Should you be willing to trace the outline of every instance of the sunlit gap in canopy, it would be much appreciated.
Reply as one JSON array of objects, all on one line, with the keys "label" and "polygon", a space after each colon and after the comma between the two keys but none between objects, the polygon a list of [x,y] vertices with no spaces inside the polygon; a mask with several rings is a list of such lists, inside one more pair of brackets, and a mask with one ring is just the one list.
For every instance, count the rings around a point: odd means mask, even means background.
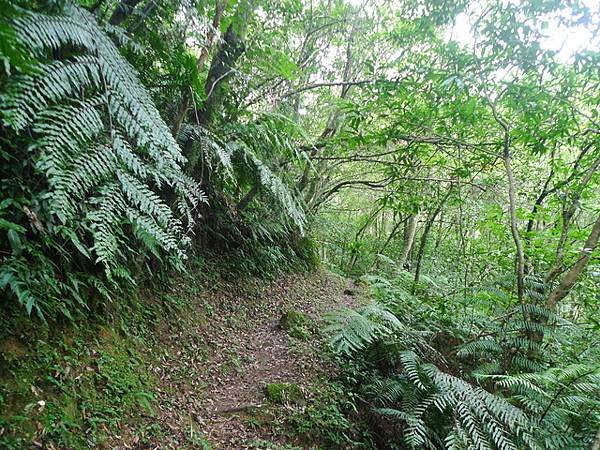
[{"label": "sunlit gap in canopy", "polygon": [[[554,52],[554,57],[557,62],[565,64],[572,63],[577,55],[587,51],[595,52],[600,51],[600,0],[581,0],[571,5],[565,5],[561,10],[543,15],[530,25],[539,32],[540,36],[539,42],[542,49]],[[462,46],[477,51],[477,37],[473,28],[476,23],[485,13],[489,3],[483,2],[473,2],[466,11],[457,15],[452,26],[446,30],[444,37],[447,42],[454,41]],[[523,4],[521,0],[505,1],[504,4]],[[587,9],[587,15],[582,13]]]}]

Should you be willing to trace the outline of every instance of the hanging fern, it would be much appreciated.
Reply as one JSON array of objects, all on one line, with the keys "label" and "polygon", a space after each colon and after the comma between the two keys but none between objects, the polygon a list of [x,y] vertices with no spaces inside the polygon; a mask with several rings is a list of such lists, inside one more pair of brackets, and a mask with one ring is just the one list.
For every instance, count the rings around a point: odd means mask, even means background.
[{"label": "hanging fern", "polygon": [[190,140],[195,141],[204,151],[209,157],[205,159],[211,169],[214,169],[215,163],[225,172],[228,177],[233,177],[233,165],[232,163],[233,149],[221,140],[219,136],[204,126],[193,124],[183,124],[177,137],[179,142],[184,143]]},{"label": "hanging fern", "polygon": [[266,164],[253,153],[253,151],[244,144],[233,144],[242,155],[246,163],[253,168],[257,175],[257,179],[263,188],[267,190],[280,204],[287,216],[302,232],[306,221],[304,211],[299,207],[298,202],[294,199],[289,190],[281,180]]},{"label": "hanging fern", "polygon": [[[274,119],[268,116],[262,122],[242,125],[238,124],[231,125],[226,132],[226,137],[222,138],[206,128],[199,125],[185,125],[179,133],[178,139],[183,142],[190,138],[196,141],[208,156],[205,161],[212,167],[216,163],[223,169],[227,177],[238,179],[250,178],[251,182],[258,183],[263,190],[277,203],[284,214],[284,218],[289,221],[302,232],[306,224],[306,217],[303,209],[289,187],[284,182],[281,175],[272,170],[266,162],[266,154],[294,157],[298,156],[296,148],[290,141],[294,136],[301,135],[298,126],[293,127],[294,132],[289,136],[285,136],[289,127],[288,121],[283,122],[288,128],[276,129],[280,122],[271,123]],[[236,167],[238,171],[237,177],[233,177]],[[260,233],[260,222],[256,231]],[[272,212],[271,204],[268,210]]]},{"label": "hanging fern", "polygon": [[[33,73],[16,74],[10,78],[0,99],[3,124],[18,133],[33,132],[35,137],[32,147],[36,169],[45,175],[49,186],[51,211],[60,222],[82,233],[91,233],[96,261],[102,263],[109,277],[126,272],[120,269],[132,253],[132,235],[147,249],[164,253],[177,265],[184,259],[190,229],[194,220],[194,208],[205,199],[194,181],[183,173],[182,166],[185,162],[180,149],[133,69],[88,12],[68,3],[60,15],[30,13],[14,18],[11,25],[19,42],[39,63]],[[48,55],[59,55],[55,60],[48,60]]]}]

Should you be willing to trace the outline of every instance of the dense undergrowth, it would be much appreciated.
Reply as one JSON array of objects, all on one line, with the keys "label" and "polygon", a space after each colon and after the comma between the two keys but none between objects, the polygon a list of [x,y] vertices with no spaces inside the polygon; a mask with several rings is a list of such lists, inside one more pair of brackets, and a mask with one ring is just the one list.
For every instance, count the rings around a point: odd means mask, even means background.
[{"label": "dense undergrowth", "polygon": [[[2,412],[0,442],[3,448],[17,449],[37,444],[50,448],[86,448],[98,446],[124,421],[152,411],[153,396],[152,389],[158,381],[148,372],[149,356],[142,352],[152,340],[158,339],[155,333],[161,325],[176,321],[184,308],[193,304],[189,296],[171,294],[169,288],[161,287],[154,281],[155,289],[130,290],[128,297],[116,297],[102,306],[102,313],[94,316],[77,316],[77,325],[67,320],[44,323],[24,319],[18,312],[5,308],[2,322],[0,387]],[[184,293],[194,292],[193,278],[186,278],[190,285]]]},{"label": "dense undergrowth", "polygon": [[[141,417],[155,417],[155,391],[162,383],[150,369],[152,365],[160,364],[156,358],[156,352],[174,352],[168,341],[163,341],[166,330],[179,330],[206,323],[220,306],[213,303],[221,289],[239,289],[239,295],[260,296],[259,284],[284,273],[281,262],[265,277],[266,270],[272,262],[268,256],[262,259],[261,277],[257,279],[233,269],[240,266],[233,255],[227,260],[222,256],[196,255],[186,275],[177,275],[169,281],[156,280],[104,305],[101,314],[93,317],[79,317],[77,324],[64,320],[45,324],[25,319],[15,310],[5,309],[1,324],[0,347],[0,444],[2,448],[18,449],[38,444],[48,448],[86,448],[116,444],[119,430],[124,424],[139,422]],[[137,432],[137,442],[142,445],[167,433],[168,429],[144,424]],[[192,448],[204,439],[200,430],[195,438],[193,434],[182,445]],[[230,313],[234,320],[244,320],[245,311],[242,307]],[[294,270],[306,270],[307,266],[298,263]],[[207,351],[203,346],[194,350],[199,355]]]},{"label": "dense undergrowth", "polygon": [[[504,304],[505,295],[501,281],[450,302],[445,289],[433,280],[426,280],[415,294],[410,293],[411,277],[404,271],[366,277],[365,281],[374,292],[371,302],[358,310],[342,310],[330,315],[329,330],[333,347],[345,363],[347,384],[360,399],[359,405],[368,416],[380,448],[450,448],[454,449],[493,448],[586,449],[593,445],[599,425],[598,409],[600,405],[598,348],[589,346],[587,329],[564,317],[560,318],[537,306]],[[549,344],[544,344],[534,335],[542,329]],[[557,344],[566,340],[572,344],[567,348]],[[481,297],[491,302],[481,303]]]}]

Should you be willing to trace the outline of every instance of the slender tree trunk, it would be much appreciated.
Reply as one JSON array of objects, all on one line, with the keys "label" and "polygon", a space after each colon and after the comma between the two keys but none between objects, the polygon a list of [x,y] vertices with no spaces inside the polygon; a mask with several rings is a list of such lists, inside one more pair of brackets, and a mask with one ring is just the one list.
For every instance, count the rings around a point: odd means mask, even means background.
[{"label": "slender tree trunk", "polygon": [[451,184],[447,192],[440,201],[436,208],[427,220],[421,237],[415,268],[415,274],[413,284],[412,293],[415,293],[419,282],[425,248],[426,246],[429,233],[436,218],[442,209],[446,201],[449,197],[455,185]]},{"label": "slender tree trunk", "polygon": [[497,113],[495,105],[491,102],[491,107],[493,115],[496,121],[503,128],[503,150],[502,157],[508,180],[509,210],[511,232],[515,246],[516,254],[515,260],[517,283],[517,296],[520,303],[524,302],[524,286],[525,260],[523,246],[519,232],[516,212],[517,208],[516,201],[516,183],[512,166],[512,160],[510,150],[510,130],[508,125]]},{"label": "slender tree trunk", "polygon": [[[215,13],[212,23],[212,27],[208,30],[206,37],[206,44],[202,49],[196,61],[196,68],[197,72],[201,72],[204,68],[218,31],[223,13],[227,5],[227,0],[217,1]],[[177,112],[173,122],[172,131],[173,136],[177,136],[183,122],[188,113],[193,100],[192,93],[186,89],[183,94],[183,96]]]},{"label": "slender tree trunk", "polygon": [[380,249],[378,253],[382,254],[386,249],[389,244],[392,240],[398,233],[399,226],[406,223],[408,219],[409,218],[398,221],[397,223],[396,223],[390,232],[385,242]]},{"label": "slender tree trunk", "polygon": [[[352,68],[354,60],[352,47],[356,30],[355,26],[353,26],[349,33],[346,49],[346,58],[342,80],[345,82],[349,81],[352,72]],[[329,116],[326,127],[320,136],[320,140],[323,141],[332,137],[336,134],[339,124],[339,111],[334,111]],[[308,160],[304,168],[303,173],[297,185],[298,190],[301,194],[307,186],[309,181],[309,176],[312,165],[311,160]],[[340,99],[345,99],[350,91],[351,85],[343,85],[340,95]],[[314,158],[322,146],[313,146],[308,159]]]},{"label": "slender tree trunk", "polygon": [[[526,229],[527,234],[526,239],[530,240],[529,234],[532,232],[534,223],[539,209],[542,205],[545,199],[550,195],[556,192],[564,187],[574,180],[577,175],[579,175],[579,167],[582,160],[592,146],[592,144],[588,144],[581,150],[574,163],[570,175],[565,179],[557,183],[551,188],[548,187],[555,174],[553,166],[551,169],[545,181],[541,191],[535,202],[530,214]],[[552,161],[550,165],[554,165]],[[554,157],[552,159],[553,162]]]},{"label": "slender tree trunk", "polygon": [[236,210],[239,212],[243,211],[258,193],[260,189],[260,183],[256,182],[254,185],[251,189],[240,201],[236,206]]},{"label": "slender tree trunk", "polygon": [[519,302],[524,302],[524,270],[525,264],[524,253],[518,229],[516,213],[516,184],[512,168],[510,153],[506,149],[503,156],[504,164],[508,179],[509,187],[509,207],[511,230],[516,250],[516,264],[517,286],[517,295]]},{"label": "slender tree trunk", "polygon": [[443,230],[444,232],[444,225],[443,221],[444,217],[444,211],[442,211],[439,216],[438,232],[436,236],[435,247],[434,247],[436,251],[438,250],[443,240],[444,235]]},{"label": "slender tree trunk", "polygon": [[399,267],[403,268],[407,260],[414,243],[416,232],[417,225],[418,221],[418,213],[413,215],[412,215],[406,220],[406,224],[403,231],[403,244],[402,249],[400,255],[398,259],[398,263]]},{"label": "slender tree trunk", "polygon": [[600,166],[600,158],[598,158],[586,171],[577,188],[569,200],[569,204],[563,206],[562,219],[562,228],[561,233],[557,247],[554,265],[545,277],[545,283],[552,283],[564,270],[563,264],[565,255],[568,235],[573,218],[579,206],[579,200],[584,189],[597,171]]}]

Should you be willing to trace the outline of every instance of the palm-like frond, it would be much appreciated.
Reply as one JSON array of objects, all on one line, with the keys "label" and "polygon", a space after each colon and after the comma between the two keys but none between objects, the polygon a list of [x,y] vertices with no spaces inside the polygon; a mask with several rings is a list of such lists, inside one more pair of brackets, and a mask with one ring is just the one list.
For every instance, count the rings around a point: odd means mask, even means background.
[{"label": "palm-like frond", "polygon": [[374,303],[356,310],[348,308],[343,308],[326,315],[329,324],[326,331],[331,334],[331,344],[336,351],[350,355],[355,352],[363,349],[368,345],[381,338],[403,328],[401,322],[388,310],[383,306],[377,303]]}]

